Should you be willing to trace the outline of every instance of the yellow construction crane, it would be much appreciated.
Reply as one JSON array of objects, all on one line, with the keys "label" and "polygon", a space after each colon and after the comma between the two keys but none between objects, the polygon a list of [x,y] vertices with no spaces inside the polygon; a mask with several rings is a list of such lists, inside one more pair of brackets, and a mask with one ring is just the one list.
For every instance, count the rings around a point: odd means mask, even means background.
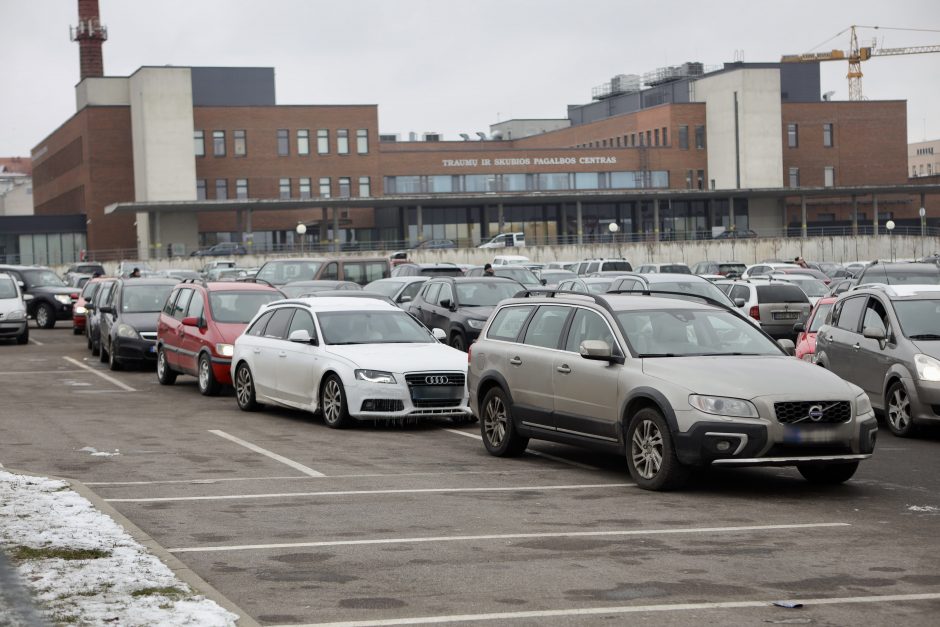
[{"label": "yellow construction crane", "polygon": [[856,101],[863,100],[861,62],[877,56],[892,56],[940,52],[940,45],[934,45],[891,48],[877,48],[874,40],[871,46],[859,47],[856,29],[863,28],[928,32],[940,32],[936,30],[926,29],[894,28],[874,26],[853,26],[840,32],[827,42],[850,31],[850,44],[849,51],[835,50],[782,56],[781,63],[790,63],[847,60],[849,65],[847,76],[849,93],[849,100]]}]

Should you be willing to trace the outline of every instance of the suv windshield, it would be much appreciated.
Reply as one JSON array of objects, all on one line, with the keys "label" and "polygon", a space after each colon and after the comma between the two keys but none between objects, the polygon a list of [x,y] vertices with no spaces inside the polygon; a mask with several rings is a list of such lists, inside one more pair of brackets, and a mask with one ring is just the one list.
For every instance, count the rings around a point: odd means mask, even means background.
[{"label": "suv windshield", "polygon": [[881,264],[873,265],[864,269],[859,279],[859,284],[868,283],[883,283],[893,285],[940,284],[940,268],[931,264],[912,263],[895,265]]},{"label": "suv windshield", "polygon": [[719,356],[724,355],[756,355],[779,356],[783,354],[781,349],[751,324],[731,312],[692,310],[644,310],[617,313],[616,317],[629,343],[639,357]]},{"label": "suv windshield", "polygon": [[318,313],[324,343],[332,345],[401,343],[427,343],[436,341],[421,324],[408,314],[402,311],[344,311]]},{"label": "suv windshield", "polygon": [[407,283],[403,281],[376,281],[366,285],[364,289],[367,291],[378,293],[391,298]]},{"label": "suv windshield", "polygon": [[209,296],[210,309],[212,317],[217,323],[234,323],[247,324],[263,305],[281,298],[280,294],[272,292],[265,292],[253,291],[249,292],[211,292]]},{"label": "suv windshield", "polygon": [[21,272],[28,287],[67,287],[67,284],[63,281],[51,270],[25,270]]},{"label": "suv windshield", "polygon": [[303,280],[313,280],[323,263],[318,261],[278,261],[276,262],[270,262],[264,265],[255,277],[258,279],[263,280],[274,285],[282,285],[288,282]]},{"label": "suv windshield", "polygon": [[506,299],[511,298],[521,290],[518,284],[490,281],[481,281],[479,282],[462,282],[456,284],[457,302],[463,307],[491,307]]},{"label": "suv windshield", "polygon": [[827,304],[821,304],[818,306],[810,327],[807,332],[818,332],[819,328],[824,324],[829,313],[833,306],[832,302]]},{"label": "suv windshield", "polygon": [[18,297],[17,290],[13,280],[5,277],[0,279],[0,299],[9,299]]},{"label": "suv windshield", "polygon": [[772,285],[757,285],[757,291],[758,301],[761,303],[809,303],[808,298],[805,292],[796,285],[788,284],[776,284]]},{"label": "suv windshield", "polygon": [[893,301],[894,307],[904,334],[911,339],[940,339],[940,299],[924,299],[917,300]]},{"label": "suv windshield", "polygon": [[540,286],[541,283],[532,271],[526,268],[520,267],[507,267],[494,267],[494,273],[496,277],[509,278],[515,280],[524,285],[529,286]]},{"label": "suv windshield", "polygon": [[172,284],[162,285],[133,285],[125,284],[124,292],[122,298],[122,313],[156,313],[161,311],[170,293],[176,287]]}]

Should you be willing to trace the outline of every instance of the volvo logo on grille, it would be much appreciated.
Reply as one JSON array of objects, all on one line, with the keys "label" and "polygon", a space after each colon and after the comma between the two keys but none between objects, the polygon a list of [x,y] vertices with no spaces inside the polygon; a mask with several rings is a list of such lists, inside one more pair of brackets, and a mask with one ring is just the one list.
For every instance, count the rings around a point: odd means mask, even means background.
[{"label": "volvo logo on grille", "polygon": [[449,377],[441,375],[435,375],[431,376],[425,376],[425,383],[428,385],[446,385],[449,381]]},{"label": "volvo logo on grille", "polygon": [[824,408],[820,405],[812,405],[808,411],[808,416],[812,421],[816,422],[820,421],[823,417],[824,413]]}]

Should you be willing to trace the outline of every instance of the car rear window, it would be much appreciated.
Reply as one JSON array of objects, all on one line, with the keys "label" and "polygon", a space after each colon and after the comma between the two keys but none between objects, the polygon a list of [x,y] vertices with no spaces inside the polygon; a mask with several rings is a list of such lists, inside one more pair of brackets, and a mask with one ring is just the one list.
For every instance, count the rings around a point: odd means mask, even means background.
[{"label": "car rear window", "polygon": [[687,266],[683,265],[665,265],[661,267],[661,273],[667,273],[691,274],[690,270]]},{"label": "car rear window", "polygon": [[789,303],[808,303],[809,301],[805,293],[798,287],[794,285],[768,285],[764,286],[757,286],[758,302]]},{"label": "car rear window", "polygon": [[448,267],[423,267],[419,270],[421,275],[439,276],[462,276],[463,274],[462,270],[458,267]]},{"label": "car rear window", "polygon": [[[607,261],[603,263],[603,271],[632,271],[632,267],[630,263],[626,261]],[[667,272],[664,269],[663,272]]]},{"label": "car rear window", "polygon": [[746,264],[718,264],[718,274],[724,275],[730,272],[734,272],[739,274],[743,274],[746,269]]}]

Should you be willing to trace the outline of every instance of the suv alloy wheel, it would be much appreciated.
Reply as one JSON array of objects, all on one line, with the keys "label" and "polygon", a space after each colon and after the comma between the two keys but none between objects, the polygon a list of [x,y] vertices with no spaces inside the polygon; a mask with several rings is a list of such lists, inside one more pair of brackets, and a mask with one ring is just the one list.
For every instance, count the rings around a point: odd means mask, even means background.
[{"label": "suv alloy wheel", "polygon": [[324,421],[327,426],[331,428],[338,429],[345,428],[350,422],[345,393],[340,379],[335,375],[331,375],[326,378],[321,389],[320,398],[320,405]]},{"label": "suv alloy wheel", "polygon": [[493,387],[486,394],[481,405],[482,406],[481,431],[485,447],[490,454],[502,457],[520,456],[525,450],[528,444],[528,438],[519,435],[514,428],[508,403],[505,392],[500,387]]},{"label": "suv alloy wheel", "polygon": [[256,400],[253,376],[250,369],[247,364],[243,363],[237,367],[235,378],[235,388],[237,404],[242,411],[255,411],[259,409],[260,405]]},{"label": "suv alloy wheel", "polygon": [[159,383],[163,385],[172,385],[175,381],[177,377],[177,373],[170,368],[167,362],[165,350],[161,346],[158,350],[156,370]]},{"label": "suv alloy wheel", "polygon": [[635,413],[630,422],[626,436],[628,449],[627,460],[629,470],[633,478],[640,487],[651,490],[667,490],[679,488],[686,482],[690,473],[688,468],[680,464],[676,455],[668,425],[660,412],[650,407],[646,407]]},{"label": "suv alloy wheel", "polygon": [[41,303],[36,311],[36,322],[38,327],[45,329],[49,329],[54,328],[56,321],[56,315],[52,306],[46,303]]},{"label": "suv alloy wheel", "polygon": [[907,391],[902,383],[895,381],[888,389],[886,397],[886,405],[885,412],[889,429],[896,437],[908,437],[914,434],[915,426],[911,414],[910,402]]},{"label": "suv alloy wheel", "polygon": [[200,357],[198,363],[198,388],[201,394],[205,396],[214,396],[218,394],[221,386],[216,379],[213,371],[210,357],[207,353],[203,353]]}]

